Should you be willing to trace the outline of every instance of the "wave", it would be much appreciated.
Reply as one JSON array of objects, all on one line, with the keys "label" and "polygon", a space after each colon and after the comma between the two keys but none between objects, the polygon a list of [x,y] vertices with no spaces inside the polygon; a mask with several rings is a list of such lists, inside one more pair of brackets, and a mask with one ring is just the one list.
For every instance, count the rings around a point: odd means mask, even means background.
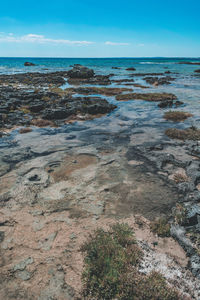
[{"label": "wave", "polygon": [[138,64],[153,64],[156,65],[154,64],[163,65],[170,64],[174,64],[174,62],[141,62]]}]

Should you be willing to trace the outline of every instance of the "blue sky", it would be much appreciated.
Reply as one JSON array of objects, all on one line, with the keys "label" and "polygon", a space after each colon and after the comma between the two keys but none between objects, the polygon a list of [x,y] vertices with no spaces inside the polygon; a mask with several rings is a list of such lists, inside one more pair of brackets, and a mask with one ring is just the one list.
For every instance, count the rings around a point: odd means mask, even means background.
[{"label": "blue sky", "polygon": [[158,0],[125,0],[121,1],[105,0],[98,1],[92,0],[40,0],[30,1],[20,0],[11,0],[9,1],[2,1],[0,13],[0,56],[31,57],[144,57],[163,56],[170,57],[175,56],[196,57],[200,57],[200,0],[168,0],[164,1]]}]

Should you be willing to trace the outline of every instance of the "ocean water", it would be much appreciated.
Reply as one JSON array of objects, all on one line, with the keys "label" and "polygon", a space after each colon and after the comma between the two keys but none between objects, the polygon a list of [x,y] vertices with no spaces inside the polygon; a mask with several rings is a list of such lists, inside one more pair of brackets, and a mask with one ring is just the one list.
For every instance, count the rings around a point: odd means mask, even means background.
[{"label": "ocean water", "polygon": [[[125,78],[134,79],[134,83],[138,83],[150,87],[147,89],[143,89],[132,86],[120,85],[113,83],[106,87],[121,87],[132,88],[135,93],[163,92],[175,94],[179,100],[184,102],[184,106],[175,109],[192,113],[193,117],[183,122],[175,124],[167,121],[163,118],[164,111],[157,106],[157,103],[145,101],[116,101],[115,97],[111,97],[101,96],[118,107],[113,112],[105,116],[89,121],[81,122],[77,122],[73,125],[69,124],[58,129],[50,128],[39,129],[34,127],[34,132],[38,134],[38,139],[41,139],[41,135],[47,135],[49,143],[55,143],[55,135],[59,136],[64,134],[65,138],[69,134],[73,134],[77,135],[79,131],[83,134],[90,135],[90,130],[103,130],[110,134],[124,132],[129,136],[133,135],[135,140],[137,137],[141,142],[152,138],[159,135],[164,136],[164,130],[169,127],[183,128],[194,125],[200,128],[200,74],[193,72],[197,69],[200,69],[199,65],[177,64],[182,61],[200,62],[200,59],[188,58],[97,58],[76,58],[0,58],[0,74],[13,74],[21,72],[50,72],[54,71],[69,70],[73,64],[80,64],[94,69],[96,74],[107,74],[114,73],[112,80]],[[141,76],[130,77],[130,73],[163,73],[167,71],[173,72],[169,75],[176,79],[169,85],[164,85],[156,87],[147,84]],[[9,139],[16,141],[16,135],[25,142],[27,139],[27,145],[31,145],[32,140],[28,138],[29,134],[25,137],[18,134],[18,128],[11,133]],[[24,67],[24,61],[34,62],[37,65],[33,67]],[[0,139],[0,147],[6,147],[7,143],[4,139]],[[125,71],[129,67],[134,67],[137,71]],[[118,67],[121,69],[113,69],[113,67]],[[63,88],[69,87],[68,83]],[[99,138],[95,135],[95,139]]]},{"label": "ocean water", "polygon": [[[0,58],[0,74],[12,74],[22,72],[49,72],[62,70],[66,70],[70,69],[70,66],[76,64],[81,64],[89,67],[94,69],[98,73],[108,73],[113,72],[112,67],[119,67],[124,69],[131,66],[136,68],[138,72],[162,72],[168,68],[174,72],[180,72],[184,74],[192,74],[194,70],[198,68],[198,66],[192,65],[180,65],[176,63],[183,61],[192,61],[190,62],[200,61],[200,58]],[[33,67],[25,67],[23,63],[27,61],[37,64]],[[123,72],[122,70],[116,70],[114,72],[119,74]]]}]

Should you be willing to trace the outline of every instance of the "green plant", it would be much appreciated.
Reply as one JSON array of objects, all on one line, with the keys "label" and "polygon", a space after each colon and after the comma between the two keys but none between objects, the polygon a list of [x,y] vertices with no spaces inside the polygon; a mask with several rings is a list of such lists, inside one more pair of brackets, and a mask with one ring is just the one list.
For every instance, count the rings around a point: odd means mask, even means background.
[{"label": "green plant", "polygon": [[158,236],[163,237],[169,237],[170,235],[170,225],[167,220],[166,218],[160,218],[152,222],[151,223],[150,227],[152,232],[156,233]]},{"label": "green plant", "polygon": [[177,224],[182,225],[186,224],[187,222],[187,209],[180,204],[177,204],[176,207],[174,215],[175,221]]},{"label": "green plant", "polygon": [[138,264],[143,254],[136,244],[136,241],[129,226],[125,224],[118,224],[111,227],[109,232],[105,232],[102,228],[95,231],[94,235],[90,236],[88,241],[82,246],[81,251],[86,253],[85,260],[85,268],[83,274],[84,289],[83,293],[85,297],[97,297],[97,299],[113,299],[119,291],[121,274],[125,273],[130,265],[135,266]]},{"label": "green plant", "polygon": [[148,275],[143,274],[138,271],[138,266],[143,254],[136,242],[136,241],[131,228],[126,224],[114,224],[107,232],[102,229],[96,230],[82,246],[81,251],[85,254],[84,263],[84,269],[82,277],[83,283],[83,287],[82,298],[90,300],[109,300],[113,299],[122,300],[178,300],[182,299],[175,289],[171,288],[161,274],[154,272]]}]

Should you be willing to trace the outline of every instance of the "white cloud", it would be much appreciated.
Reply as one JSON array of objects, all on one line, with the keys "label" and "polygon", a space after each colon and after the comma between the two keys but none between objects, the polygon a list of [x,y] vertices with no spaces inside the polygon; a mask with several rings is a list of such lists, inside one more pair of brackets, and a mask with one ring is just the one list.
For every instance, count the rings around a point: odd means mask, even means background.
[{"label": "white cloud", "polygon": [[19,36],[19,37],[12,35],[14,34],[8,34],[10,35],[6,35],[0,36],[0,42],[19,43],[33,43],[44,44],[48,43],[55,44],[77,45],[77,46],[84,45],[88,45],[93,44],[93,42],[87,41],[77,41],[62,39],[55,39],[47,38],[43,35],[32,34],[28,34],[23,36]]},{"label": "white cloud", "polygon": [[142,47],[146,46],[142,43],[137,45],[140,47]]},{"label": "white cloud", "polygon": [[124,46],[122,45],[126,46],[131,44],[127,43],[120,43],[108,41],[104,43],[106,44],[104,45],[109,45],[116,46],[121,45]]}]

